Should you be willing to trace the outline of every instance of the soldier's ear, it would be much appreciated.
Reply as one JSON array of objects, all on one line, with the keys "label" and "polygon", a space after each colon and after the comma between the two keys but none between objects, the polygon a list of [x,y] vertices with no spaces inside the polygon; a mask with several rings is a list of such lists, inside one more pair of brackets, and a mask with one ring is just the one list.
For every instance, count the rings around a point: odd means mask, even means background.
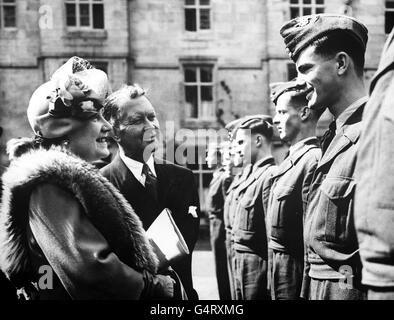
[{"label": "soldier's ear", "polygon": [[259,134],[257,134],[255,138],[255,142],[257,147],[260,147],[262,145],[263,141],[263,137]]},{"label": "soldier's ear", "polygon": [[301,120],[301,121],[305,122],[306,121],[310,118],[311,114],[311,111],[309,107],[307,106],[303,106],[299,111],[299,116]]},{"label": "soldier's ear", "polygon": [[347,53],[342,51],[343,52],[338,52],[335,57],[337,70],[337,74],[340,76],[344,75],[348,69],[349,67],[350,61],[350,57]]}]

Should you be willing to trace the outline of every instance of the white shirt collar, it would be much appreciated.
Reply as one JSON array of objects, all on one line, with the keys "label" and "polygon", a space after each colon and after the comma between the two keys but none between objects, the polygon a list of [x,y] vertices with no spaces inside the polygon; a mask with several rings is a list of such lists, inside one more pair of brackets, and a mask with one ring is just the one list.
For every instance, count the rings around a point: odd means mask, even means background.
[{"label": "white shirt collar", "polygon": [[[122,147],[120,145],[119,147],[119,155],[121,159],[137,180],[143,185],[145,185],[145,177],[142,173],[143,165],[143,163],[135,160],[126,156]],[[147,161],[147,164],[154,176],[158,177],[157,176],[154,165],[154,159],[152,154]]]}]

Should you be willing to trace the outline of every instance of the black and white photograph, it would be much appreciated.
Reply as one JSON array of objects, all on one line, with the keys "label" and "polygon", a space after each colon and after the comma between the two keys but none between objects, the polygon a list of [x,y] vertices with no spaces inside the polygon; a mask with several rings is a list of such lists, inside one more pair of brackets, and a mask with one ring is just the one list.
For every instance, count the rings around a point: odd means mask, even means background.
[{"label": "black and white photograph", "polygon": [[21,304],[27,300],[134,300],[144,305],[144,314],[151,317],[246,316],[249,301],[273,301],[394,300],[394,157],[394,68],[394,0],[0,0],[0,300]]}]

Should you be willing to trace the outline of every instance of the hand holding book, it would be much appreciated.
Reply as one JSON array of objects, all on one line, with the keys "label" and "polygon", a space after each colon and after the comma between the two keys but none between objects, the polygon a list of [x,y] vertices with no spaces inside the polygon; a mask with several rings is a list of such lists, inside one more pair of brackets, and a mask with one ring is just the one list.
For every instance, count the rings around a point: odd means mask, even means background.
[{"label": "hand holding book", "polygon": [[167,268],[172,262],[180,257],[189,254],[189,249],[180,231],[172,217],[170,209],[165,208],[155,220],[147,231],[148,237],[159,260],[159,268],[162,269]]}]

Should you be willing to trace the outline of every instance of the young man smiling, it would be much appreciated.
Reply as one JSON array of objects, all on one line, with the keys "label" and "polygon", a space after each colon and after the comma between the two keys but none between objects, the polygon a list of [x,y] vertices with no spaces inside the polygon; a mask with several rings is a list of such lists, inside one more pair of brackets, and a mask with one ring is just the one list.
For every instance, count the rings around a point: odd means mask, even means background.
[{"label": "young man smiling", "polygon": [[308,105],[311,109],[318,110],[328,108],[335,118],[324,138],[322,145],[323,156],[319,162],[313,178],[308,201],[306,220],[304,227],[308,258],[310,283],[307,298],[322,300],[331,299],[350,300],[365,299],[365,293],[360,283],[361,267],[358,245],[353,218],[353,204],[355,184],[354,173],[363,108],[367,100],[363,78],[364,56],[368,37],[366,27],[355,19],[346,16],[322,14],[300,17],[287,22],[280,31],[290,56],[296,64],[300,80],[304,81],[312,91],[307,95]]},{"label": "young man smiling", "polygon": [[270,236],[269,247],[273,251],[272,262],[271,297],[275,300],[293,300],[300,299],[304,268],[304,253],[303,224],[309,190],[313,175],[321,155],[320,145],[316,135],[316,125],[322,111],[313,111],[307,105],[306,96],[308,92],[305,85],[294,81],[271,84],[271,97],[276,109],[276,114],[273,120],[277,127],[281,139],[290,145],[288,156],[279,166],[273,178],[274,182],[271,190],[268,213],[270,228]]}]

